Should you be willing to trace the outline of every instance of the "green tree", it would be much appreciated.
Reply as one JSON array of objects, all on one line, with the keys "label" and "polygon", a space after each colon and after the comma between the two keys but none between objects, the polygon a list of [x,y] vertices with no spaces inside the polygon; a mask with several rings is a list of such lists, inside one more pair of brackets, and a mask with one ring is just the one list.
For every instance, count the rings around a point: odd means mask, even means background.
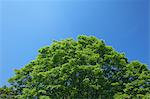
[{"label": "green tree", "polygon": [[7,86],[2,86],[4,87],[0,88],[0,99],[16,99],[16,95],[15,90],[12,89],[12,87],[8,88]]},{"label": "green tree", "polygon": [[[114,50],[112,47],[105,45],[104,41],[98,39],[92,36],[82,36],[84,35],[78,37],[77,41],[71,39],[67,39],[60,41],[54,41],[52,45],[44,47],[39,50],[39,54],[36,59],[32,61],[19,70],[15,70],[15,76],[9,79],[11,86],[13,92],[15,92],[15,97],[19,99],[115,99],[123,99],[142,98],[146,99],[150,98],[150,71],[145,64],[143,64],[137,61],[129,62],[124,53],[120,53]],[[1,97],[4,94],[0,94]]]}]

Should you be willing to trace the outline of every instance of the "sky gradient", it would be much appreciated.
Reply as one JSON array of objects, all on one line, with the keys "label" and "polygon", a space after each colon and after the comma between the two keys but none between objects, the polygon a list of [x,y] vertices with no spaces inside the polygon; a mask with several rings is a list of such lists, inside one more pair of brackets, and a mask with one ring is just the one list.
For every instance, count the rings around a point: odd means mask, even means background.
[{"label": "sky gradient", "polygon": [[34,60],[38,53],[37,52],[38,49],[46,45],[50,45],[53,40],[61,40],[70,37],[76,39],[78,35],[84,34],[87,35],[92,35],[104,40],[107,45],[113,46],[117,51],[125,53],[127,58],[131,61],[134,60],[138,60],[143,63],[149,64],[149,53],[148,22],[148,0],[74,0],[76,1],[70,0],[24,0],[4,0],[1,1],[0,26],[0,86],[7,84],[8,86],[7,79],[14,75],[14,69],[18,69],[21,68],[32,60]]}]

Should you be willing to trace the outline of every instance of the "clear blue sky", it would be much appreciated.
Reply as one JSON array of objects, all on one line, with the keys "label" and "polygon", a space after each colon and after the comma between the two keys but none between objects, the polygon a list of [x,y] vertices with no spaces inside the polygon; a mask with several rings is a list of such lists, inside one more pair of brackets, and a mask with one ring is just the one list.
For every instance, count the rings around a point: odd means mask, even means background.
[{"label": "clear blue sky", "polygon": [[32,60],[38,55],[37,50],[42,47],[46,45],[50,45],[53,40],[59,40],[70,37],[75,38],[81,34],[92,35],[105,40],[106,44],[113,46],[117,51],[121,52],[125,52],[126,56],[130,60],[138,60],[144,63],[148,64],[149,60],[148,53],[148,7],[148,0],[59,0],[2,0],[1,3],[0,24],[1,22],[0,41],[0,86],[7,84],[7,79],[14,75],[13,71],[15,68],[19,69]]}]

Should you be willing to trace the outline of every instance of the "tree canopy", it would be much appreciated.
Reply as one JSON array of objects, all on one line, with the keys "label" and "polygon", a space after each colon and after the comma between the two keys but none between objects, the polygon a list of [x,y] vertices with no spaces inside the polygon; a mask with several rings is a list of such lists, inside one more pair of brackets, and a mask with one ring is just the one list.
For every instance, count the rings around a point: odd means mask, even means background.
[{"label": "tree canopy", "polygon": [[0,88],[0,98],[5,99],[13,98],[20,99],[135,99],[139,99],[141,98],[146,99],[150,99],[150,71],[146,65],[141,63],[137,61],[130,61],[126,58],[124,53],[120,53],[114,50],[111,46],[107,46],[104,41],[97,38],[93,36],[80,35],[76,41],[70,38],[63,40],[59,41],[55,41],[49,46],[44,47],[39,49],[39,53],[35,60],[33,60],[22,68],[18,70],[15,70],[15,76],[9,79],[10,87],[4,87]]}]

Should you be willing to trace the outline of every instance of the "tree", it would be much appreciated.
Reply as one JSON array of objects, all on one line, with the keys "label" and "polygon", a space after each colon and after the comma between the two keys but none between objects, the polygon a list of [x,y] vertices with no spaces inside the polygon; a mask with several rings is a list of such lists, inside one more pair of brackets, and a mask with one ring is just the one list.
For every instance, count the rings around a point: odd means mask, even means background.
[{"label": "tree", "polygon": [[78,37],[78,40],[76,41],[72,39],[67,39],[60,41],[54,41],[52,45],[44,47],[39,50],[39,54],[36,59],[32,61],[19,70],[15,70],[15,76],[9,79],[12,89],[15,93],[15,97],[19,99],[61,99],[114,99],[112,98],[120,99],[127,98],[125,99],[140,98],[146,98],[144,99],[150,98],[150,71],[146,65],[141,63],[137,61],[129,62],[124,53],[120,53],[116,51],[110,46],[105,45],[104,41],[98,39],[92,36],[85,36],[83,35]]},{"label": "tree", "polygon": [[12,89],[12,87],[8,88],[7,86],[2,86],[4,87],[0,88],[0,99],[16,99],[16,95],[15,90]]}]

